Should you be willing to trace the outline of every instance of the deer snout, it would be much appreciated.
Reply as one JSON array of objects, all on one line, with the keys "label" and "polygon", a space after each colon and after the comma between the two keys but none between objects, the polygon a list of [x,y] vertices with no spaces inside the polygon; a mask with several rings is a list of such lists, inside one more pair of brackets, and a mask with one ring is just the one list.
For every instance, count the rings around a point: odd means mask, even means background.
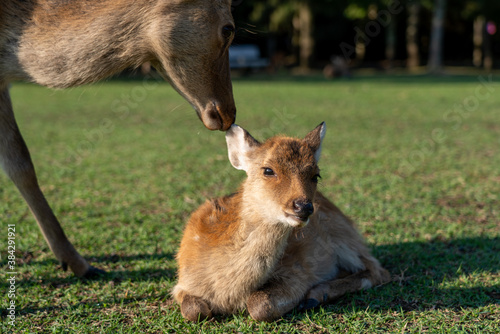
[{"label": "deer snout", "polygon": [[201,111],[200,117],[206,128],[213,130],[219,130],[226,131],[233,124],[235,120],[236,110],[234,103],[224,106],[217,102],[213,102],[207,107]]},{"label": "deer snout", "polygon": [[300,219],[305,220],[314,212],[314,207],[311,201],[307,200],[299,199],[293,201],[293,208],[295,213]]}]

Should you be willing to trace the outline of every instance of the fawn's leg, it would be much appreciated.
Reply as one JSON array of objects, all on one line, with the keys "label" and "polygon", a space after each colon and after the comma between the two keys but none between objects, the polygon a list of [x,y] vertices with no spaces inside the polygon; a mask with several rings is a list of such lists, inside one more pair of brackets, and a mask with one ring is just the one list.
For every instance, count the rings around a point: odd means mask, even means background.
[{"label": "fawn's leg", "polygon": [[8,89],[5,83],[0,82],[0,164],[18,189],[35,217],[42,232],[50,248],[53,252],[58,260],[62,262],[63,267],[69,266],[76,276],[87,277],[91,276],[104,271],[91,267],[86,261],[75,249],[66,236],[40,189],[28,149],[21,135],[14,117]]},{"label": "fawn's leg", "polygon": [[319,284],[310,289],[305,298],[304,308],[310,308],[315,307],[322,303],[330,302],[338,298],[347,293],[353,292],[389,282],[391,280],[389,272],[380,266],[375,259],[371,259],[361,258],[364,264],[366,269],[351,275],[341,278],[331,280]]},{"label": "fawn's leg", "polygon": [[308,277],[307,273],[300,271],[289,270],[289,272],[283,271],[275,276],[260,289],[252,293],[248,299],[247,304],[247,309],[253,319],[260,321],[273,321],[281,317],[298,306],[310,287],[311,281]]}]

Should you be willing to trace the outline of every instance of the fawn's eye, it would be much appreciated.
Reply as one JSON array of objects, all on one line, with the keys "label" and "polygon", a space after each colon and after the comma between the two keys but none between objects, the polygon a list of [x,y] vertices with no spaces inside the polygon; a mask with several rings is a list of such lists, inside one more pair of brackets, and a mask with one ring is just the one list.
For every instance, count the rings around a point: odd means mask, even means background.
[{"label": "fawn's eye", "polygon": [[270,168],[263,168],[263,174],[266,176],[276,176],[275,172]]},{"label": "fawn's eye", "polygon": [[311,180],[313,181],[311,182],[317,183],[318,183],[318,182],[321,177],[319,174],[317,174],[313,176]]},{"label": "fawn's eye", "polygon": [[224,39],[229,40],[233,35],[235,31],[235,27],[232,25],[227,25],[222,28],[222,37],[223,35]]}]

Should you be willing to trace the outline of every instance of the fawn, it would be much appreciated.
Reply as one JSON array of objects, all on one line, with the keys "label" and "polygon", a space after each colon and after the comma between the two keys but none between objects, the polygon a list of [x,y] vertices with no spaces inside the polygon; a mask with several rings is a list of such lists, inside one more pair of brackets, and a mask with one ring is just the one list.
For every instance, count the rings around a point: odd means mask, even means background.
[{"label": "fawn", "polygon": [[322,123],[301,140],[277,135],[261,144],[241,127],[233,124],[226,134],[229,160],[236,169],[244,170],[248,176],[236,194],[208,201],[194,212],[186,226],[178,255],[178,283],[173,290],[174,297],[181,306],[182,315],[188,320],[195,321],[210,317],[214,314],[230,314],[246,308],[253,319],[264,321],[273,321],[296,307],[309,308],[331,301],[346,293],[386,283],[390,280],[390,275],[371,254],[351,220],[317,190],[319,174],[318,162],[326,126]]}]

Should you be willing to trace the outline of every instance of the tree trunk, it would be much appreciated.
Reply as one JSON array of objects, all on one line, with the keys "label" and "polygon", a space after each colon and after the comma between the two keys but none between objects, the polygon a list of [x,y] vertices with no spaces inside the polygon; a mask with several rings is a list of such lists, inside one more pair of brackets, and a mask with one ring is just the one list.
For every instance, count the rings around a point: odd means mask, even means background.
[{"label": "tree trunk", "polygon": [[443,45],[444,25],[446,9],[446,0],[436,0],[433,17],[429,55],[428,69],[430,73],[436,74],[440,74],[442,72],[443,50]]},{"label": "tree trunk", "polygon": [[394,60],[396,47],[396,25],[395,18],[394,19],[393,17],[386,28],[386,43],[385,54],[387,61],[387,66],[389,69],[393,67]]},{"label": "tree trunk", "polygon": [[483,33],[484,38],[483,42],[484,48],[484,68],[489,71],[491,71],[493,67],[493,53],[492,48],[491,37],[489,33],[486,29],[483,29]]},{"label": "tree trunk", "polygon": [[314,45],[313,32],[313,19],[311,9],[309,3],[304,1],[300,1],[298,5],[299,45],[300,50],[299,53],[299,61],[300,67],[306,69],[310,67],[311,60],[313,52]]},{"label": "tree trunk", "polygon": [[418,40],[418,29],[420,21],[419,17],[420,13],[421,5],[418,3],[412,3],[408,5],[408,18],[406,34],[407,63],[407,66],[411,71],[420,65],[420,60]]},{"label": "tree trunk", "polygon": [[483,46],[485,26],[485,19],[483,16],[479,16],[474,20],[473,27],[473,42],[474,46],[473,55],[473,65],[476,67],[481,67],[483,60]]}]

